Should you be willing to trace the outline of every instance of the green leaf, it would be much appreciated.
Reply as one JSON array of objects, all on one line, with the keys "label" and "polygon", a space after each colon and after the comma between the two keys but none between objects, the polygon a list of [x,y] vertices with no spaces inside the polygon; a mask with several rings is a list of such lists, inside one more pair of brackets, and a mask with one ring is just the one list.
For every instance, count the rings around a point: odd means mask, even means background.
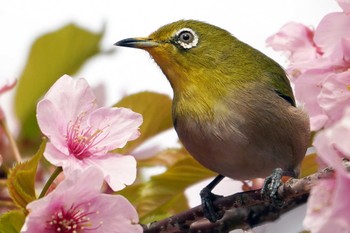
[{"label": "green leaf", "polygon": [[85,30],[73,24],[69,24],[57,30],[39,37],[33,44],[25,67],[19,79],[15,99],[15,112],[22,126],[21,137],[29,139],[37,138],[40,134],[36,121],[35,113],[36,105],[39,99],[49,88],[56,80],[64,74],[73,74],[82,66],[87,59],[100,52],[99,45],[103,32],[95,33]]},{"label": "green leaf", "polygon": [[138,168],[148,167],[159,166],[163,166],[168,168],[172,166],[177,162],[189,156],[187,151],[183,148],[179,149],[170,148],[172,149],[166,149],[149,158],[140,160],[137,161],[137,164]]},{"label": "green leaf", "polygon": [[179,156],[173,165],[170,166],[167,171],[159,175],[154,176],[148,181],[142,184],[137,185],[137,187],[128,187],[120,192],[119,193],[127,197],[133,203],[137,210],[140,217],[141,222],[146,223],[160,219],[188,209],[187,201],[184,195],[184,192],[186,188],[204,179],[215,176],[216,174],[203,167],[197,162],[183,149],[178,149],[177,152],[180,155],[175,155],[174,150],[170,156]]},{"label": "green leaf", "polygon": [[44,140],[36,154],[29,160],[23,163],[17,164],[10,172],[7,182],[7,186],[11,197],[16,205],[20,207],[25,208],[28,203],[36,199],[35,189],[34,185],[37,168],[39,162],[44,152],[46,145],[46,140]]},{"label": "green leaf", "polygon": [[123,153],[128,153],[134,149],[148,139],[158,134],[163,131],[172,127],[172,123],[171,110],[172,102],[169,96],[162,94],[151,92],[142,92],[125,97],[114,106],[118,107],[125,107],[130,109],[143,115],[143,123],[140,128],[141,136],[134,141],[126,143],[128,144],[124,148],[118,149],[114,152]]},{"label": "green leaf", "polygon": [[142,216],[141,221],[143,223],[149,223],[161,220],[162,219],[168,218],[168,217],[181,212],[188,209],[189,208],[187,199],[183,192],[179,192],[163,205],[146,215]]},{"label": "green leaf", "polygon": [[0,216],[0,232],[7,233],[19,233],[25,221],[25,215],[23,211],[19,210],[13,210],[11,211],[6,213]]}]

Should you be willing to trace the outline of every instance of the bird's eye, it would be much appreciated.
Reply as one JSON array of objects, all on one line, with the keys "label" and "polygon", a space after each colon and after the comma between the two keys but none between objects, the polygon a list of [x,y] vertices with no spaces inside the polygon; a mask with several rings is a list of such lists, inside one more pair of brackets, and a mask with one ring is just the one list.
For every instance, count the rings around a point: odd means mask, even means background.
[{"label": "bird's eye", "polygon": [[179,40],[183,42],[188,44],[189,43],[193,42],[194,38],[194,36],[191,32],[187,31],[182,31],[179,35]]},{"label": "bird's eye", "polygon": [[189,49],[193,47],[196,47],[198,43],[198,37],[196,33],[191,29],[187,28],[184,28],[180,30],[175,34],[175,42],[183,48],[185,49]]}]

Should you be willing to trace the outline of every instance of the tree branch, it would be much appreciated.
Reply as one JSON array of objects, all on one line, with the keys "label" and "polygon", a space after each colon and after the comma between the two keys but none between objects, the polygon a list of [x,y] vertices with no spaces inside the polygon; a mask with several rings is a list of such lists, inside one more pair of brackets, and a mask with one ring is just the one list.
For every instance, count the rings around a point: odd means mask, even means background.
[{"label": "tree branch", "polygon": [[[202,207],[198,206],[168,218],[143,226],[145,233],[205,233],[216,232],[227,233],[232,230],[237,229],[248,229],[269,221],[273,221],[279,218],[282,214],[291,210],[302,204],[306,203],[308,197],[312,186],[320,179],[333,177],[335,171],[330,168],[325,168],[324,170],[300,179],[292,178],[278,188],[278,196],[282,200],[278,205],[270,199],[261,195],[260,190],[247,191],[220,198],[214,202],[214,206],[217,212],[223,216],[219,221],[212,223],[204,218]],[[345,168],[350,170],[350,161],[344,161]]]}]

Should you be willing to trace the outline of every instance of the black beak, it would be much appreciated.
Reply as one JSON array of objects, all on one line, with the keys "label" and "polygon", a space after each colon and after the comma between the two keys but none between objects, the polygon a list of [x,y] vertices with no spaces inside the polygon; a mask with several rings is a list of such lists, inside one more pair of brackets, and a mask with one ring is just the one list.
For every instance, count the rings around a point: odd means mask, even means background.
[{"label": "black beak", "polygon": [[159,45],[159,43],[148,38],[129,38],[118,41],[113,45],[117,46],[128,47],[134,48],[138,48],[142,49],[151,47],[155,47]]}]

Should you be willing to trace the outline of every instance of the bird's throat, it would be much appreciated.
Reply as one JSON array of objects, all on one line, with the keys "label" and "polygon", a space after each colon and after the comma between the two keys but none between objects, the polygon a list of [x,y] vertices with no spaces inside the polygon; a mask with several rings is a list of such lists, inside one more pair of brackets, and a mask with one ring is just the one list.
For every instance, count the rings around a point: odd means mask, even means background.
[{"label": "bird's throat", "polygon": [[[173,106],[174,112],[172,113],[179,115],[184,115],[196,118],[198,117],[212,119],[214,114],[214,110],[219,101],[223,99],[227,94],[227,86],[223,85],[218,85],[217,81],[212,78],[218,76],[211,74],[208,70],[184,65],[184,62],[178,61],[170,54],[158,51],[160,48],[153,48],[148,51],[159,66],[167,78],[173,88],[174,94]],[[215,85],[212,84],[216,81]]]}]

